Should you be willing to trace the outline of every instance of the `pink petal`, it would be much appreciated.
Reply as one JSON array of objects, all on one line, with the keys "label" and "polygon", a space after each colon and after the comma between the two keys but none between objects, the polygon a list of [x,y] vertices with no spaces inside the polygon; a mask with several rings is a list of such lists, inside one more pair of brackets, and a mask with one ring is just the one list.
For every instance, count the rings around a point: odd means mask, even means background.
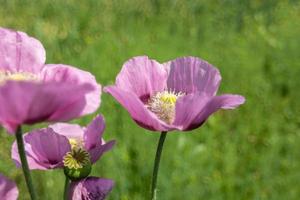
[{"label": "pink petal", "polygon": [[15,183],[7,178],[1,174],[0,175],[0,199],[3,200],[17,200],[19,193],[18,189]]},{"label": "pink petal", "polygon": [[198,93],[194,94],[189,94],[185,96],[181,97],[177,100],[175,110],[176,108],[175,115],[175,119],[173,123],[173,125],[178,126],[180,130],[185,130],[193,121],[197,116],[204,108],[209,100],[210,102],[211,97],[206,95],[205,93],[197,94]]},{"label": "pink petal", "polygon": [[[42,129],[36,130],[24,135],[25,150],[28,159],[29,169],[38,169],[42,170],[58,168],[63,167],[63,158],[65,154],[71,150],[71,147],[67,138],[54,132],[51,128]],[[12,145],[12,158],[16,163],[17,166],[20,166],[20,160],[17,147],[16,142]]]},{"label": "pink petal", "polygon": [[85,95],[85,98],[86,104],[82,112],[82,116],[83,115],[92,113],[96,111],[100,105],[101,85],[97,83],[97,82],[94,76],[90,73],[71,66],[60,64],[49,64],[44,66],[44,68],[41,73],[41,77],[43,81],[48,82],[53,82],[66,83],[75,85],[86,84],[90,84],[93,88],[93,90],[92,90]]},{"label": "pink petal", "polygon": [[45,83],[41,84],[37,83],[25,82],[7,81],[4,85],[0,86],[0,123],[7,128],[10,133],[13,133],[18,125],[25,124],[31,124],[44,121],[66,121],[81,116],[85,105],[85,94],[92,89],[90,85],[77,85],[54,83]]},{"label": "pink petal", "polygon": [[218,106],[223,109],[234,109],[239,106],[245,103],[245,99],[244,97],[240,95],[230,94],[222,94],[224,95],[217,96],[216,95],[210,103],[211,108],[212,107],[216,107]]},{"label": "pink petal", "polygon": [[209,97],[203,95],[193,94],[195,95],[190,95],[180,98],[176,104],[176,116],[175,120],[174,125],[181,126],[181,130],[185,130],[185,131],[194,129],[200,126],[206,121],[209,116],[220,109],[233,109],[237,107],[245,102],[245,97],[238,95],[232,95],[228,94],[219,96]]},{"label": "pink petal", "polygon": [[29,36],[25,33],[11,30],[3,28],[0,28],[0,70],[15,72],[18,71],[22,71],[34,73],[38,73],[42,69],[45,62],[45,50],[41,43],[36,39]]},{"label": "pink petal", "polygon": [[94,177],[89,177],[87,178],[76,182],[72,182],[70,186],[69,199],[76,200],[88,199],[95,200],[104,200],[108,194],[112,189],[114,185],[114,184],[113,180]]},{"label": "pink petal", "polygon": [[116,86],[125,91],[129,91],[135,94],[140,98],[144,99],[152,95],[156,92],[160,91],[166,88],[166,84],[167,74],[162,64],[158,63],[157,61],[149,59],[147,56],[139,56],[131,59],[126,62],[123,66],[121,71],[118,75],[116,79]]},{"label": "pink petal", "polygon": [[68,138],[69,139],[82,139],[84,134],[84,128],[83,128],[77,124],[60,123],[57,123],[49,125],[49,128],[52,128],[54,131],[55,132]]},{"label": "pink petal", "polygon": [[94,163],[100,159],[100,158],[103,154],[104,153],[110,150],[115,145],[115,141],[113,140],[111,141],[110,141],[106,143],[103,140],[102,144],[98,144],[98,145],[92,148],[91,148],[88,150],[91,157],[91,162]]},{"label": "pink petal", "polygon": [[145,128],[149,130],[156,131],[167,131],[175,129],[175,128],[167,124],[159,119],[158,118],[155,114],[148,110],[141,100],[133,93],[128,91],[125,91],[115,86],[109,86],[104,88],[104,91],[109,93],[127,110],[136,123]]},{"label": "pink petal", "polygon": [[104,119],[102,115],[97,115],[94,119],[87,127],[84,134],[84,140],[85,148],[88,150],[93,148],[97,146],[95,145],[101,145],[102,141],[102,135],[104,131],[105,127],[105,124]]},{"label": "pink petal", "polygon": [[94,119],[87,127],[84,134],[84,141],[85,149],[89,151],[91,158],[92,163],[94,163],[98,160],[99,160],[102,154],[109,150],[114,146],[115,142],[116,141],[110,141],[106,144],[102,138],[102,135],[104,131],[105,127],[105,124],[104,119],[102,115],[97,115]]},{"label": "pink petal", "polygon": [[[45,170],[47,169],[43,164],[35,160],[35,156],[31,156],[36,154],[33,153],[33,151],[31,145],[27,143],[24,144],[25,148],[27,157],[27,161],[29,164],[30,169],[34,169]],[[18,152],[17,144],[16,141],[15,141],[12,146],[11,151],[11,157],[15,163],[16,167],[20,168],[22,167],[21,164]]]},{"label": "pink petal", "polygon": [[171,91],[180,92],[186,93],[186,94],[198,92],[204,92],[211,96],[216,94],[221,80],[220,72],[213,66],[207,62],[196,57],[182,57],[168,62],[164,64],[169,74],[167,82],[168,89]]}]

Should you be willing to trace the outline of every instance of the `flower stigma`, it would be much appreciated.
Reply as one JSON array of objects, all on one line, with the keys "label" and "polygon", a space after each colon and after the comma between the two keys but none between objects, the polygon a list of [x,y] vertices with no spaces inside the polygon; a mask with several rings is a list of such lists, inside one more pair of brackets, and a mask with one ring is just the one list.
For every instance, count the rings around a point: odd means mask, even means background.
[{"label": "flower stigma", "polygon": [[91,165],[92,167],[90,156],[88,152],[85,149],[78,147],[74,148],[72,148],[72,150],[65,155],[63,159],[64,168],[64,172],[66,176],[70,178],[72,180],[76,180],[81,179],[86,177],[90,174],[91,170]]},{"label": "flower stigma", "polygon": [[72,149],[72,151],[67,153],[64,157],[63,161],[64,165],[65,166],[71,168],[78,169],[82,168],[87,164],[90,162],[90,158],[89,154],[86,150],[79,148],[75,149]]},{"label": "flower stigma", "polygon": [[167,123],[170,124],[174,121],[175,115],[175,110],[176,102],[178,98],[184,96],[185,94],[181,92],[175,93],[177,92],[171,91],[164,91],[162,92],[158,92],[149,99],[147,107],[154,113],[162,120]]}]

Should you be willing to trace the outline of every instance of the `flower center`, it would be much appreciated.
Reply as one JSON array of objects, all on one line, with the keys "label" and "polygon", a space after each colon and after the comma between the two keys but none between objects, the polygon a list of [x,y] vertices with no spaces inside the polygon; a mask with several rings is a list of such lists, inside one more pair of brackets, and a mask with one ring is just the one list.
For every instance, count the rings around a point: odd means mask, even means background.
[{"label": "flower center", "polygon": [[27,72],[14,72],[4,71],[0,71],[0,83],[4,83],[4,82],[9,80],[18,81],[38,81],[38,79],[39,79],[37,75]]},{"label": "flower center", "polygon": [[64,156],[63,160],[64,168],[64,172],[66,176],[72,180],[79,180],[84,178],[88,176],[89,175],[91,171],[92,165],[89,153],[84,149],[82,148],[74,148]]},{"label": "flower center", "polygon": [[171,124],[173,121],[175,117],[175,108],[176,102],[178,98],[185,95],[185,94],[180,92],[178,93],[170,91],[162,91],[164,92],[159,92],[152,96],[148,102],[148,108],[153,112],[162,120],[169,124]]},{"label": "flower center", "polygon": [[72,169],[78,169],[82,168],[87,165],[90,164],[90,157],[89,153],[85,150],[81,148],[76,148],[74,149],[73,149],[64,156],[63,160],[64,166],[69,168]]}]

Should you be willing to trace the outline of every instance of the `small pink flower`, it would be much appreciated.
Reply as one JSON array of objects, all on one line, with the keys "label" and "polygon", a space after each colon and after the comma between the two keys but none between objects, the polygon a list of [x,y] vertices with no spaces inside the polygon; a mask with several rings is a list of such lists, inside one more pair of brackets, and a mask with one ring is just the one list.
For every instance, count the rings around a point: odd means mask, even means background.
[{"label": "small pink flower", "polygon": [[112,189],[114,185],[113,181],[109,179],[106,179],[94,177],[88,177],[88,178],[80,180],[81,181],[72,182],[70,186],[69,199],[72,200],[104,200],[108,194]]},{"label": "small pink flower", "polygon": [[39,41],[29,36],[25,33],[2,28],[0,28],[0,102],[1,106],[0,111],[0,124],[6,128],[10,133],[14,133],[19,125],[24,124],[32,124],[44,121],[54,122],[70,120],[77,117],[94,112],[98,108],[100,104],[101,87],[96,81],[94,76],[88,72],[67,65],[59,64],[45,64],[45,49]]},{"label": "small pink flower", "polygon": [[217,96],[216,95],[221,79],[219,71],[210,64],[205,61],[195,57],[183,57],[161,64],[154,60],[152,60],[145,56],[139,56],[128,60],[123,66],[116,79],[115,85],[106,87],[103,90],[109,93],[126,109],[137,124],[149,130],[156,131],[168,131],[177,130],[186,131],[194,129],[202,125],[207,119],[212,114],[220,109],[232,109],[237,107],[245,102],[244,96],[228,94]]},{"label": "small pink flower", "polygon": [[[59,168],[64,168],[64,157],[74,150],[82,152],[87,152],[87,154],[91,163],[95,163],[102,155],[104,153],[112,148],[115,142],[115,141],[106,142],[101,138],[105,128],[105,123],[102,116],[98,115],[86,128],[75,124],[57,123],[49,126],[48,128],[38,129],[24,135],[25,150],[26,152],[28,163],[30,169],[36,169],[45,170]],[[19,168],[21,165],[16,142],[12,146],[12,158]]]},{"label": "small pink flower", "polygon": [[17,200],[19,192],[17,187],[15,183],[12,181],[8,179],[4,176],[0,174],[0,199],[3,200]]}]

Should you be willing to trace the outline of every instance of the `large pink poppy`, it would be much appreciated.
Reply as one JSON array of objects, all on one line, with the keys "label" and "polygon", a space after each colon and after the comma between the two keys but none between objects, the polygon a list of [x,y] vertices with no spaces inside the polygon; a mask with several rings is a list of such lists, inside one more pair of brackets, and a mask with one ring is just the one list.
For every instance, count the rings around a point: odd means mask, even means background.
[{"label": "large pink poppy", "polygon": [[45,50],[41,43],[36,39],[29,36],[25,33],[2,28],[0,28],[0,120],[0,124],[6,128],[9,133],[14,133],[19,125],[26,124],[32,124],[44,121],[54,122],[59,121],[66,121],[87,114],[94,112],[100,105],[101,86],[96,81],[94,76],[88,72],[76,68],[71,66],[60,64],[45,64],[46,55]]},{"label": "large pink poppy", "polygon": [[161,64],[154,60],[149,59],[147,56],[139,56],[128,60],[123,66],[116,79],[115,85],[105,87],[104,91],[109,93],[128,111],[135,122],[146,129],[154,131],[168,131],[177,130],[186,131],[194,129],[202,125],[207,119],[212,114],[220,109],[233,109],[244,103],[245,98],[239,95],[227,94],[216,96],[221,79],[219,71],[213,66],[205,61],[195,57],[183,57]]}]

